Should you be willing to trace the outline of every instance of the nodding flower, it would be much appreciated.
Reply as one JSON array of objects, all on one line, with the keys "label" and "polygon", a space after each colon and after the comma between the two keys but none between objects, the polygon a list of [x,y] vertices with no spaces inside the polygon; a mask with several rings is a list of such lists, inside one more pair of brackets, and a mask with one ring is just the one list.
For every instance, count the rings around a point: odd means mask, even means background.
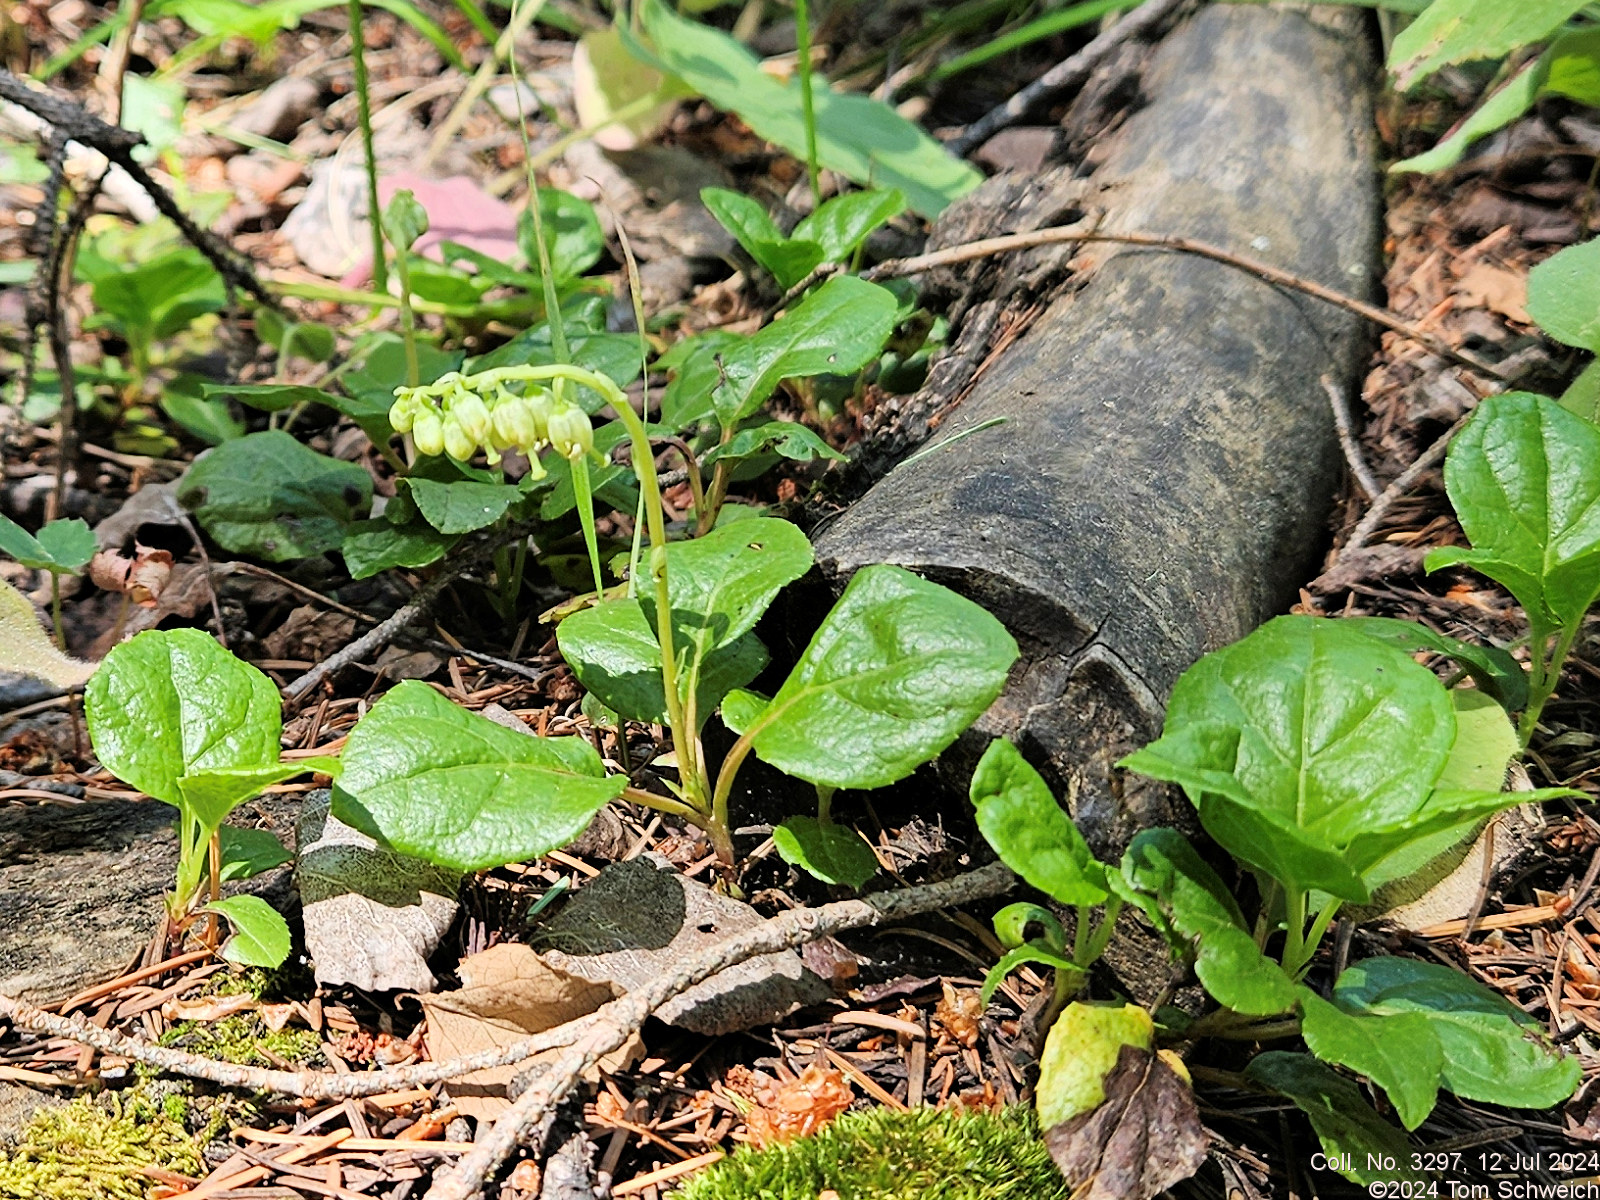
[{"label": "nodding flower", "polygon": [[593,429],[588,415],[577,405],[567,404],[551,413],[548,420],[548,431],[550,440],[556,451],[569,460],[575,460],[592,453],[594,448]]}]

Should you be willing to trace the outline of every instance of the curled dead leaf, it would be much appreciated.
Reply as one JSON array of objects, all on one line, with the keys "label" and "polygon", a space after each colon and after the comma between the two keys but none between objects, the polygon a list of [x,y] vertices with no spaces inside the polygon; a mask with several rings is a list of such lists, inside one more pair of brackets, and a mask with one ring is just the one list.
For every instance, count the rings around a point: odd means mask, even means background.
[{"label": "curled dead leaf", "polygon": [[91,581],[102,590],[126,595],[134,603],[147,608],[155,607],[172,574],[174,560],[170,552],[136,543],[132,556],[116,550],[100,550],[90,561],[88,572]]},{"label": "curled dead leaf", "polygon": [[1148,1200],[1197,1171],[1207,1157],[1209,1138],[1201,1123],[1190,1085],[1174,1071],[1166,1055],[1123,1043],[1113,1070],[1104,1078],[1104,1100],[1097,1108],[1047,1129],[1045,1138],[1048,1150],[1080,1200]]},{"label": "curled dead leaf", "polygon": [[958,1043],[969,1048],[977,1045],[983,1008],[980,990],[970,988],[964,989],[955,987],[948,981],[942,981],[943,995],[936,1007],[934,1019]]}]

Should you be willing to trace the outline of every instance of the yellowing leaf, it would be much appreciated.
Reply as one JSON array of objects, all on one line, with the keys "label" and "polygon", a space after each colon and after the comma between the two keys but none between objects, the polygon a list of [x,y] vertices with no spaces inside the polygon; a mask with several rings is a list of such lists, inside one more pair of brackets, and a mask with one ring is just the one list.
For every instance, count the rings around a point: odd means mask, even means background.
[{"label": "yellowing leaf", "polygon": [[1048,1130],[1098,1108],[1105,1099],[1104,1080],[1115,1067],[1124,1045],[1148,1051],[1153,1037],[1153,1023],[1146,1010],[1136,1005],[1110,1005],[1076,1002],[1067,1006],[1050,1030],[1040,1064],[1040,1080],[1036,1102],[1042,1126]]}]

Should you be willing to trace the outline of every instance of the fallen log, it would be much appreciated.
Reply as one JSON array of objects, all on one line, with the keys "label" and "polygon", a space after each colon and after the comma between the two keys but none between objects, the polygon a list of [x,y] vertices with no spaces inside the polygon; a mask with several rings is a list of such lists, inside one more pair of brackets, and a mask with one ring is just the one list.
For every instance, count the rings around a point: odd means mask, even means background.
[{"label": "fallen log", "polygon": [[[971,595],[1003,619],[1025,648],[1022,662],[966,749],[1010,735],[1055,785],[1098,854],[1115,856],[1140,827],[1188,822],[1191,812],[1164,789],[1119,775],[1112,764],[1160,731],[1164,701],[1179,674],[1202,654],[1233,641],[1290,604],[1319,561],[1341,457],[1323,376],[1347,394],[1355,387],[1371,337],[1361,318],[1218,261],[1159,250],[1093,244],[1081,252],[1088,282],[1057,298],[1024,335],[986,367],[927,451],[901,463],[844,513],[818,540],[818,562],[836,584],[867,563],[896,562]],[[1108,141],[1089,185],[1058,172],[1056,202],[1035,200],[1033,211],[1103,211],[1102,230],[1184,235],[1237,251],[1358,298],[1373,290],[1381,231],[1371,100],[1376,67],[1358,14],[1223,5],[1208,7],[1161,42],[1143,75],[1144,104]],[[972,758],[958,749],[945,757],[963,783]],[[1017,180],[991,180],[996,195],[1015,196]]]}]

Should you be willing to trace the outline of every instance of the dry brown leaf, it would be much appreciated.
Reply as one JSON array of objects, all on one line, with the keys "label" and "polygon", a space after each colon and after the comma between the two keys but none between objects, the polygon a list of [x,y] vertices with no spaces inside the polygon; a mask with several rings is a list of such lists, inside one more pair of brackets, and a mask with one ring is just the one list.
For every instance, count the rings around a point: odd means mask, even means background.
[{"label": "dry brown leaf", "polygon": [[134,555],[127,555],[115,550],[101,550],[94,555],[87,567],[90,581],[103,590],[126,595],[134,603],[147,608],[154,608],[172,576],[174,559],[170,552],[135,543]]},{"label": "dry brown leaf", "polygon": [[161,1015],[169,1021],[187,1021],[201,1023],[212,1022],[234,1014],[252,1010],[258,1007],[258,1001],[247,993],[225,996],[208,996],[193,1000],[171,999],[161,1005]]},{"label": "dry brown leaf", "polygon": [[1051,1127],[1044,1135],[1049,1151],[1079,1200],[1149,1200],[1172,1185],[1193,1175],[1207,1158],[1209,1138],[1200,1121],[1191,1088],[1175,1071],[1164,1056],[1124,1043],[1115,1066],[1104,1080],[1105,1099],[1096,1109]]},{"label": "dry brown leaf", "polygon": [[[575,977],[549,965],[530,946],[508,942],[462,960],[457,970],[463,986],[455,991],[419,997],[427,1014],[430,1057],[441,1060],[510,1044],[591,1013],[616,995],[611,987]],[[520,1064],[471,1073],[449,1082],[449,1094],[462,1113],[481,1120],[494,1117],[509,1106],[505,1086],[526,1064]],[[618,1069],[632,1056],[633,1045],[601,1061],[607,1068]]]},{"label": "dry brown leaf", "polygon": [[797,1079],[775,1086],[770,1083],[756,1088],[758,1104],[746,1117],[747,1128],[752,1141],[759,1147],[782,1143],[815,1133],[849,1108],[854,1097],[848,1081],[841,1071],[812,1064]]},{"label": "dry brown leaf", "polygon": [[1458,300],[1458,307],[1477,307],[1486,308],[1521,324],[1532,324],[1527,308],[1527,274],[1482,261],[1473,264],[1454,285],[1454,292]]}]

